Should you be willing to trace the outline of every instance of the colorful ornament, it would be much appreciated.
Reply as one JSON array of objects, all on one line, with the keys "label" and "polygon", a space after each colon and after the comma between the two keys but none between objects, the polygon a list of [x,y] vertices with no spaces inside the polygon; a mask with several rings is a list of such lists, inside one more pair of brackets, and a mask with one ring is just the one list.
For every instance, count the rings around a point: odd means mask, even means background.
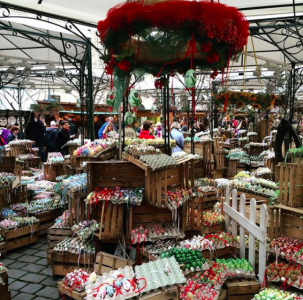
[{"label": "colorful ornament", "polygon": [[110,91],[107,95],[106,100],[107,105],[111,107],[113,107],[116,100],[116,95],[114,91]]},{"label": "colorful ornament", "polygon": [[134,109],[138,109],[140,106],[142,102],[140,94],[137,89],[132,89],[130,93],[128,98],[128,102],[131,108]]},{"label": "colorful ornament", "polygon": [[133,121],[134,121],[134,117],[131,112],[129,112],[129,111],[125,113],[124,120],[126,126],[128,125],[132,125]]},{"label": "colorful ornament", "polygon": [[196,75],[194,70],[192,69],[190,69],[186,72],[185,77],[185,85],[187,89],[190,89],[195,87],[196,83]]}]

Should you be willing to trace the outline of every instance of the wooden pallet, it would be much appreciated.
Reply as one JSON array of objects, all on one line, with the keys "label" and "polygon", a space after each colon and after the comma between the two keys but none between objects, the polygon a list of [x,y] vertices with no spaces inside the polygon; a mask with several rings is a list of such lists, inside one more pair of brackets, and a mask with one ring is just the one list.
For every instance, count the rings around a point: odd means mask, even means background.
[{"label": "wooden pallet", "polygon": [[249,300],[253,299],[254,295],[259,293],[261,286],[259,282],[255,279],[235,278],[231,279],[229,279],[225,281],[224,286],[226,287],[227,291],[227,300]]},{"label": "wooden pallet", "polygon": [[48,249],[52,249],[61,241],[62,241],[67,238],[72,236],[72,232],[71,228],[56,228],[52,227],[50,228],[49,228],[47,232],[48,232],[47,238],[48,244]]},{"label": "wooden pallet", "polygon": [[119,269],[119,268],[123,269],[127,266],[131,266],[131,268],[134,264],[134,262],[130,260],[122,258],[118,256],[113,255],[103,252],[98,252],[96,256],[94,267],[94,271],[99,275],[102,275],[103,273],[107,273],[113,270]]},{"label": "wooden pallet", "polygon": [[0,233],[4,238],[7,244],[7,251],[8,251],[28,245],[34,243],[39,240],[39,235],[38,235],[40,224],[36,223],[32,226],[29,225],[15,229],[4,230],[2,229],[1,228]]},{"label": "wooden pallet", "polygon": [[[68,286],[64,285],[62,281],[59,281],[57,284],[58,289],[61,294],[62,295],[66,295],[71,298],[77,300],[84,300],[85,296],[86,298],[86,294],[85,290],[81,292],[76,291],[72,288]],[[64,300],[63,296],[62,297]]]},{"label": "wooden pallet", "polygon": [[80,256],[80,260],[78,254],[74,254],[67,252],[61,253],[63,252],[57,252],[53,251],[52,254],[52,268],[53,276],[64,276],[68,273],[81,268],[81,269],[85,269],[87,272],[91,272],[93,270],[94,260],[94,255],[88,255],[86,252],[85,257],[83,253]]},{"label": "wooden pallet", "polygon": [[298,207],[303,206],[303,164],[283,163],[279,163],[278,168],[278,174],[277,172],[278,178],[276,179],[280,182],[279,189],[279,202],[286,205],[293,207]]},{"label": "wooden pallet", "polygon": [[103,201],[102,203],[100,223],[100,228],[98,236],[100,240],[104,239],[108,239],[121,238],[123,233],[123,220],[124,210],[125,204],[114,204],[109,201],[107,202]]}]

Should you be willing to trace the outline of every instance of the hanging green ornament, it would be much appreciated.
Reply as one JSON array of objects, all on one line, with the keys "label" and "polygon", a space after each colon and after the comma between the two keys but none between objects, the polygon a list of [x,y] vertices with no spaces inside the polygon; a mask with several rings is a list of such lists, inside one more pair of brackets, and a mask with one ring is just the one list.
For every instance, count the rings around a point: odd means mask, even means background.
[{"label": "hanging green ornament", "polygon": [[126,112],[124,118],[124,122],[126,126],[131,125],[132,125],[133,121],[134,121],[134,117],[131,112],[127,111],[129,112]]},{"label": "hanging green ornament", "polygon": [[187,89],[191,89],[191,88],[195,87],[196,83],[196,74],[194,70],[192,69],[190,69],[186,72],[185,77],[185,85]]},{"label": "hanging green ornament", "polygon": [[114,91],[110,91],[107,95],[106,100],[107,105],[112,108],[114,105],[116,100],[116,96]]},{"label": "hanging green ornament", "polygon": [[138,91],[139,90],[133,89],[132,89],[130,93],[128,98],[128,102],[130,106],[133,110],[137,110],[140,106],[142,103],[141,97]]}]

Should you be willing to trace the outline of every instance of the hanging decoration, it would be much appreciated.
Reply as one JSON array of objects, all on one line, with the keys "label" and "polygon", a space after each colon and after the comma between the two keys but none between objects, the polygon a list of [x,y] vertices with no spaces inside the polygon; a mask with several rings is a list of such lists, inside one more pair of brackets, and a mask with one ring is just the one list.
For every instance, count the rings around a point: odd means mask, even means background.
[{"label": "hanging decoration", "polygon": [[213,96],[214,104],[218,107],[224,105],[228,106],[235,105],[236,109],[241,109],[243,106],[248,105],[255,109],[269,109],[275,106],[280,106],[285,104],[285,99],[284,95],[278,96],[274,94],[257,93],[245,92],[234,92],[228,91],[226,92],[222,92],[219,94]]},{"label": "hanging decoration", "polygon": [[127,92],[127,79],[132,71],[136,70],[141,72],[150,73],[157,77],[177,72],[184,74],[188,69],[191,60],[191,69],[213,70],[215,74],[218,70],[224,73],[230,55],[234,57],[241,52],[246,44],[249,33],[249,25],[242,13],[235,8],[219,3],[204,1],[171,0],[145,4],[143,0],[139,2],[129,2],[116,6],[109,10],[106,19],[98,23],[99,36],[106,50],[102,58],[108,67],[107,72],[113,74],[113,84],[116,90],[121,89],[117,95],[117,107]]},{"label": "hanging decoration", "polygon": [[106,99],[106,104],[110,107],[110,111],[112,111],[112,109],[114,106],[116,100],[116,96],[114,91],[111,91],[107,94]]},{"label": "hanging decoration", "polygon": [[124,119],[125,125],[128,126],[133,124],[135,118],[131,112],[129,111],[128,110],[125,114]]},{"label": "hanging decoration", "polygon": [[132,89],[130,92],[128,99],[128,101],[129,105],[134,112],[138,112],[137,111],[142,103],[141,95],[140,94],[137,89]]},{"label": "hanging decoration", "polygon": [[187,89],[191,89],[195,87],[196,83],[196,75],[194,70],[192,69],[190,69],[186,72],[185,77],[185,85]]}]

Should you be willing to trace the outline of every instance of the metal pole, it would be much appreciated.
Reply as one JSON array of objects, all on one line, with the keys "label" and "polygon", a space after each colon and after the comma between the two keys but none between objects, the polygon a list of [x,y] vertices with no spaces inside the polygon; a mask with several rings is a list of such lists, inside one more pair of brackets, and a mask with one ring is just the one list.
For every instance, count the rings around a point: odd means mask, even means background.
[{"label": "metal pole", "polygon": [[87,79],[88,79],[87,86],[87,131],[88,137],[92,140],[94,140],[93,119],[93,108],[94,104],[93,97],[93,87],[92,66],[92,60],[91,45],[89,42],[87,45],[87,72],[88,70]]},{"label": "metal pole", "polygon": [[[169,115],[170,111],[170,103],[169,98],[170,100],[169,93],[169,89],[167,86],[166,90],[167,106],[167,138],[168,144],[166,150],[166,154],[170,155],[170,124],[169,120],[170,114]],[[167,76],[167,81],[169,84],[169,80],[170,76],[168,74]]]},{"label": "metal pole", "polygon": [[20,136],[23,137],[23,133],[22,118],[22,108],[21,95],[20,84],[19,82],[17,91],[18,93],[17,92],[18,101],[19,117],[20,122],[19,127],[20,125],[20,132],[21,132]]},{"label": "metal pole", "polygon": [[210,106],[210,124],[211,138],[213,138],[213,97],[211,97]]},{"label": "metal pole", "polygon": [[291,76],[290,98],[289,99],[289,121],[292,125],[293,121],[294,108],[295,96],[295,87],[296,83],[295,68],[295,63],[293,62],[290,64],[292,65]]},{"label": "metal pole", "polygon": [[165,152],[167,152],[167,132],[166,113],[167,108],[166,97],[166,87],[163,87],[162,92],[162,105],[163,109],[164,123],[164,136],[165,148]]}]

